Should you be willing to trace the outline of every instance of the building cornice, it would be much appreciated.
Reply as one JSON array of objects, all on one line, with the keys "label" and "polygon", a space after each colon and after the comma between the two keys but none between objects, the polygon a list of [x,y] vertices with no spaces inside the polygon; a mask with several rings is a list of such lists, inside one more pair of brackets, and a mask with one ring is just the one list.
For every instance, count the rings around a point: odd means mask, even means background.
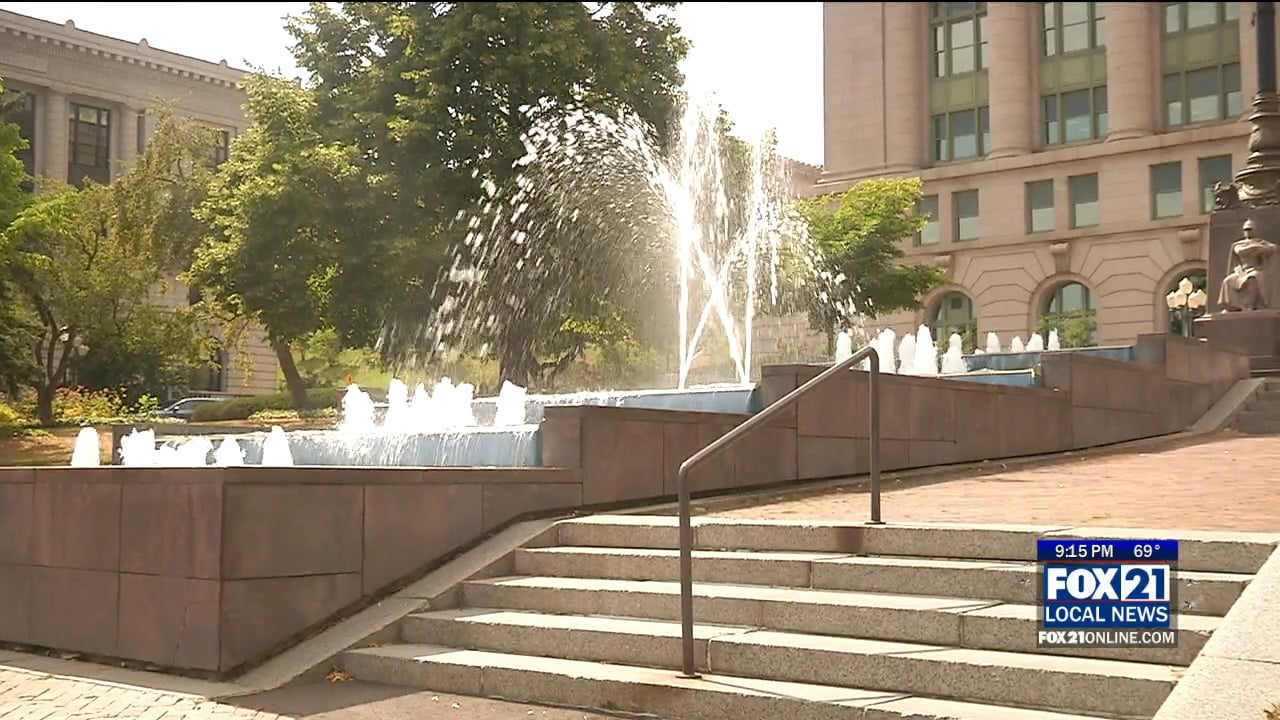
[{"label": "building cornice", "polygon": [[145,39],[134,43],[78,29],[70,19],[63,25],[33,18],[8,11],[0,10],[0,45],[5,44],[3,36],[11,36],[43,44],[69,49],[106,60],[222,87],[237,88],[248,71],[230,67],[225,61],[214,63],[167,51],[151,48]]}]

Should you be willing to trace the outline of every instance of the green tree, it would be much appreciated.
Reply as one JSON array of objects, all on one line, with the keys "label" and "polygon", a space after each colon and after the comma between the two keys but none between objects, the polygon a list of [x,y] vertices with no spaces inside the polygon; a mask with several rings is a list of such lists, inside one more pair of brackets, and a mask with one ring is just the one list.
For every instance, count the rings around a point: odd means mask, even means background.
[{"label": "green tree", "polygon": [[[382,344],[388,356],[399,361],[433,351],[432,332],[404,329],[422,323],[447,294],[449,259],[468,229],[456,222],[458,215],[486,201],[485,187],[507,187],[520,170],[513,164],[527,152],[522,138],[539,112],[575,107],[613,113],[632,110],[665,138],[682,77],[678,66],[689,48],[667,11],[676,3],[392,3],[313,3],[305,15],[290,22],[300,65],[314,73],[320,129],[327,139],[357,146],[371,173],[387,186],[390,201],[378,207],[367,222],[343,226],[400,239],[379,240],[396,249],[397,272],[379,278],[398,292],[397,318]],[[558,294],[527,281],[520,288],[562,299],[513,321],[495,351],[501,356],[505,376],[517,381],[559,368],[588,338],[617,332],[608,329],[618,302],[598,284],[575,287],[572,293]],[[582,242],[604,242],[575,231],[554,239],[556,253],[587,255]],[[556,288],[567,288],[579,267],[570,264],[553,281]],[[608,263],[599,263],[594,274],[612,283]]]},{"label": "green tree", "polygon": [[69,371],[98,339],[105,343],[119,339],[150,338],[160,344],[148,346],[148,352],[176,365],[191,361],[197,355],[194,331],[187,314],[159,307],[153,302],[162,279],[162,267],[150,254],[138,251],[120,224],[111,188],[92,184],[82,190],[62,189],[42,196],[21,212],[5,233],[5,239],[22,254],[14,269],[14,282],[26,307],[35,318],[38,332],[31,347],[33,363],[22,381],[36,392],[38,418],[44,423],[52,422],[54,391],[65,383]]},{"label": "green tree", "polygon": [[874,317],[900,310],[919,308],[919,297],[945,282],[945,272],[933,266],[901,262],[904,242],[922,229],[927,220],[916,212],[921,197],[922,182],[917,178],[865,179],[837,196],[823,196],[799,202],[798,209],[805,221],[816,258],[791,258],[796,267],[805,267],[814,276],[799,295],[789,299],[790,308],[806,308],[813,328],[825,331],[831,344],[836,332],[853,314]]},{"label": "green tree", "polygon": [[317,331],[334,328],[343,340],[363,341],[376,331],[365,315],[379,312],[379,275],[391,259],[383,256],[375,242],[362,242],[362,231],[376,239],[377,228],[358,226],[354,219],[362,216],[362,205],[381,191],[358,164],[359,152],[353,145],[322,140],[315,126],[314,94],[287,81],[256,74],[246,79],[247,111],[253,125],[234,142],[230,159],[221,166],[196,217],[210,228],[188,273],[188,281],[202,293],[202,305],[231,317],[252,319],[263,327],[277,357],[295,406],[306,407],[306,385],[294,361],[291,344],[301,342]]},{"label": "green tree", "polygon": [[[54,391],[65,383],[72,368],[89,371],[85,379],[137,395],[160,392],[167,370],[203,360],[208,354],[190,312],[158,305],[168,279],[189,253],[192,203],[208,181],[212,156],[212,132],[163,112],[159,118],[155,137],[135,163],[110,186],[92,184],[81,190],[58,186],[31,200],[0,236],[0,247],[7,248],[9,276],[14,290],[12,305],[22,324],[22,362],[11,370],[14,381],[36,390],[38,416],[44,423],[52,422]],[[141,357],[154,372],[132,366]]]},{"label": "green tree", "polygon": [[6,120],[18,99],[7,95],[0,79],[0,381],[9,392],[16,392],[20,377],[25,376],[31,365],[29,349],[35,329],[33,319],[19,301],[19,297],[13,282],[12,272],[20,258],[16,248],[5,240],[3,234],[19,213],[31,200],[23,185],[30,180],[17,153],[28,146],[27,141],[21,137],[18,126]]}]

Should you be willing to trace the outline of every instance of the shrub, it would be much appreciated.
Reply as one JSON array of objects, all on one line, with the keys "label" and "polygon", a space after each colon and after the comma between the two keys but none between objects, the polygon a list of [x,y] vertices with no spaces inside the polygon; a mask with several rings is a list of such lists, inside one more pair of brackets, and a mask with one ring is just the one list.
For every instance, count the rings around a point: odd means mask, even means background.
[{"label": "shrub", "polygon": [[54,417],[54,424],[78,424],[108,421],[124,418],[130,414],[125,404],[123,393],[115,389],[90,390],[82,387],[64,387],[56,390],[53,403]]},{"label": "shrub", "polygon": [[27,420],[16,408],[4,403],[0,403],[0,427],[15,427],[25,425]]},{"label": "shrub", "polygon": [[[254,396],[233,398],[219,402],[202,404],[194,410],[192,418],[193,422],[208,422],[234,420],[246,420],[261,412],[295,410],[289,393],[279,393],[270,395]],[[338,406],[342,391],[330,388],[315,388],[308,390],[307,406],[300,410],[316,410]]]}]

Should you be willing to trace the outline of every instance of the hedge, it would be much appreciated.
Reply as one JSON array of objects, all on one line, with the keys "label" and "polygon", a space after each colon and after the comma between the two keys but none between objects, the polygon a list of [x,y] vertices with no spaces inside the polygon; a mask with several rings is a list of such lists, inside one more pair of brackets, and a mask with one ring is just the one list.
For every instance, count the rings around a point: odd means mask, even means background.
[{"label": "hedge", "polygon": [[289,393],[279,393],[270,395],[239,397],[213,403],[204,403],[195,408],[191,420],[195,422],[204,422],[234,420],[245,420],[256,413],[268,410],[312,410],[337,407],[343,390],[328,388],[312,388],[307,391],[307,402],[305,408],[295,408]]}]

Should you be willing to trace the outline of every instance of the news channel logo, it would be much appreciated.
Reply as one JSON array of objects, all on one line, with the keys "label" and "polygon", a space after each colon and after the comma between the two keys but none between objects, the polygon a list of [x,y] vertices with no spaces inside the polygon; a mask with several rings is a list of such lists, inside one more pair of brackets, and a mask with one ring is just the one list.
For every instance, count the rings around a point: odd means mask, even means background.
[{"label": "news channel logo", "polygon": [[1060,540],[1039,539],[1037,543],[1037,560],[1040,566],[1040,619],[1037,644],[1041,647],[1118,647],[1147,648],[1176,646],[1176,569],[1179,543],[1175,540],[1066,539]]}]

